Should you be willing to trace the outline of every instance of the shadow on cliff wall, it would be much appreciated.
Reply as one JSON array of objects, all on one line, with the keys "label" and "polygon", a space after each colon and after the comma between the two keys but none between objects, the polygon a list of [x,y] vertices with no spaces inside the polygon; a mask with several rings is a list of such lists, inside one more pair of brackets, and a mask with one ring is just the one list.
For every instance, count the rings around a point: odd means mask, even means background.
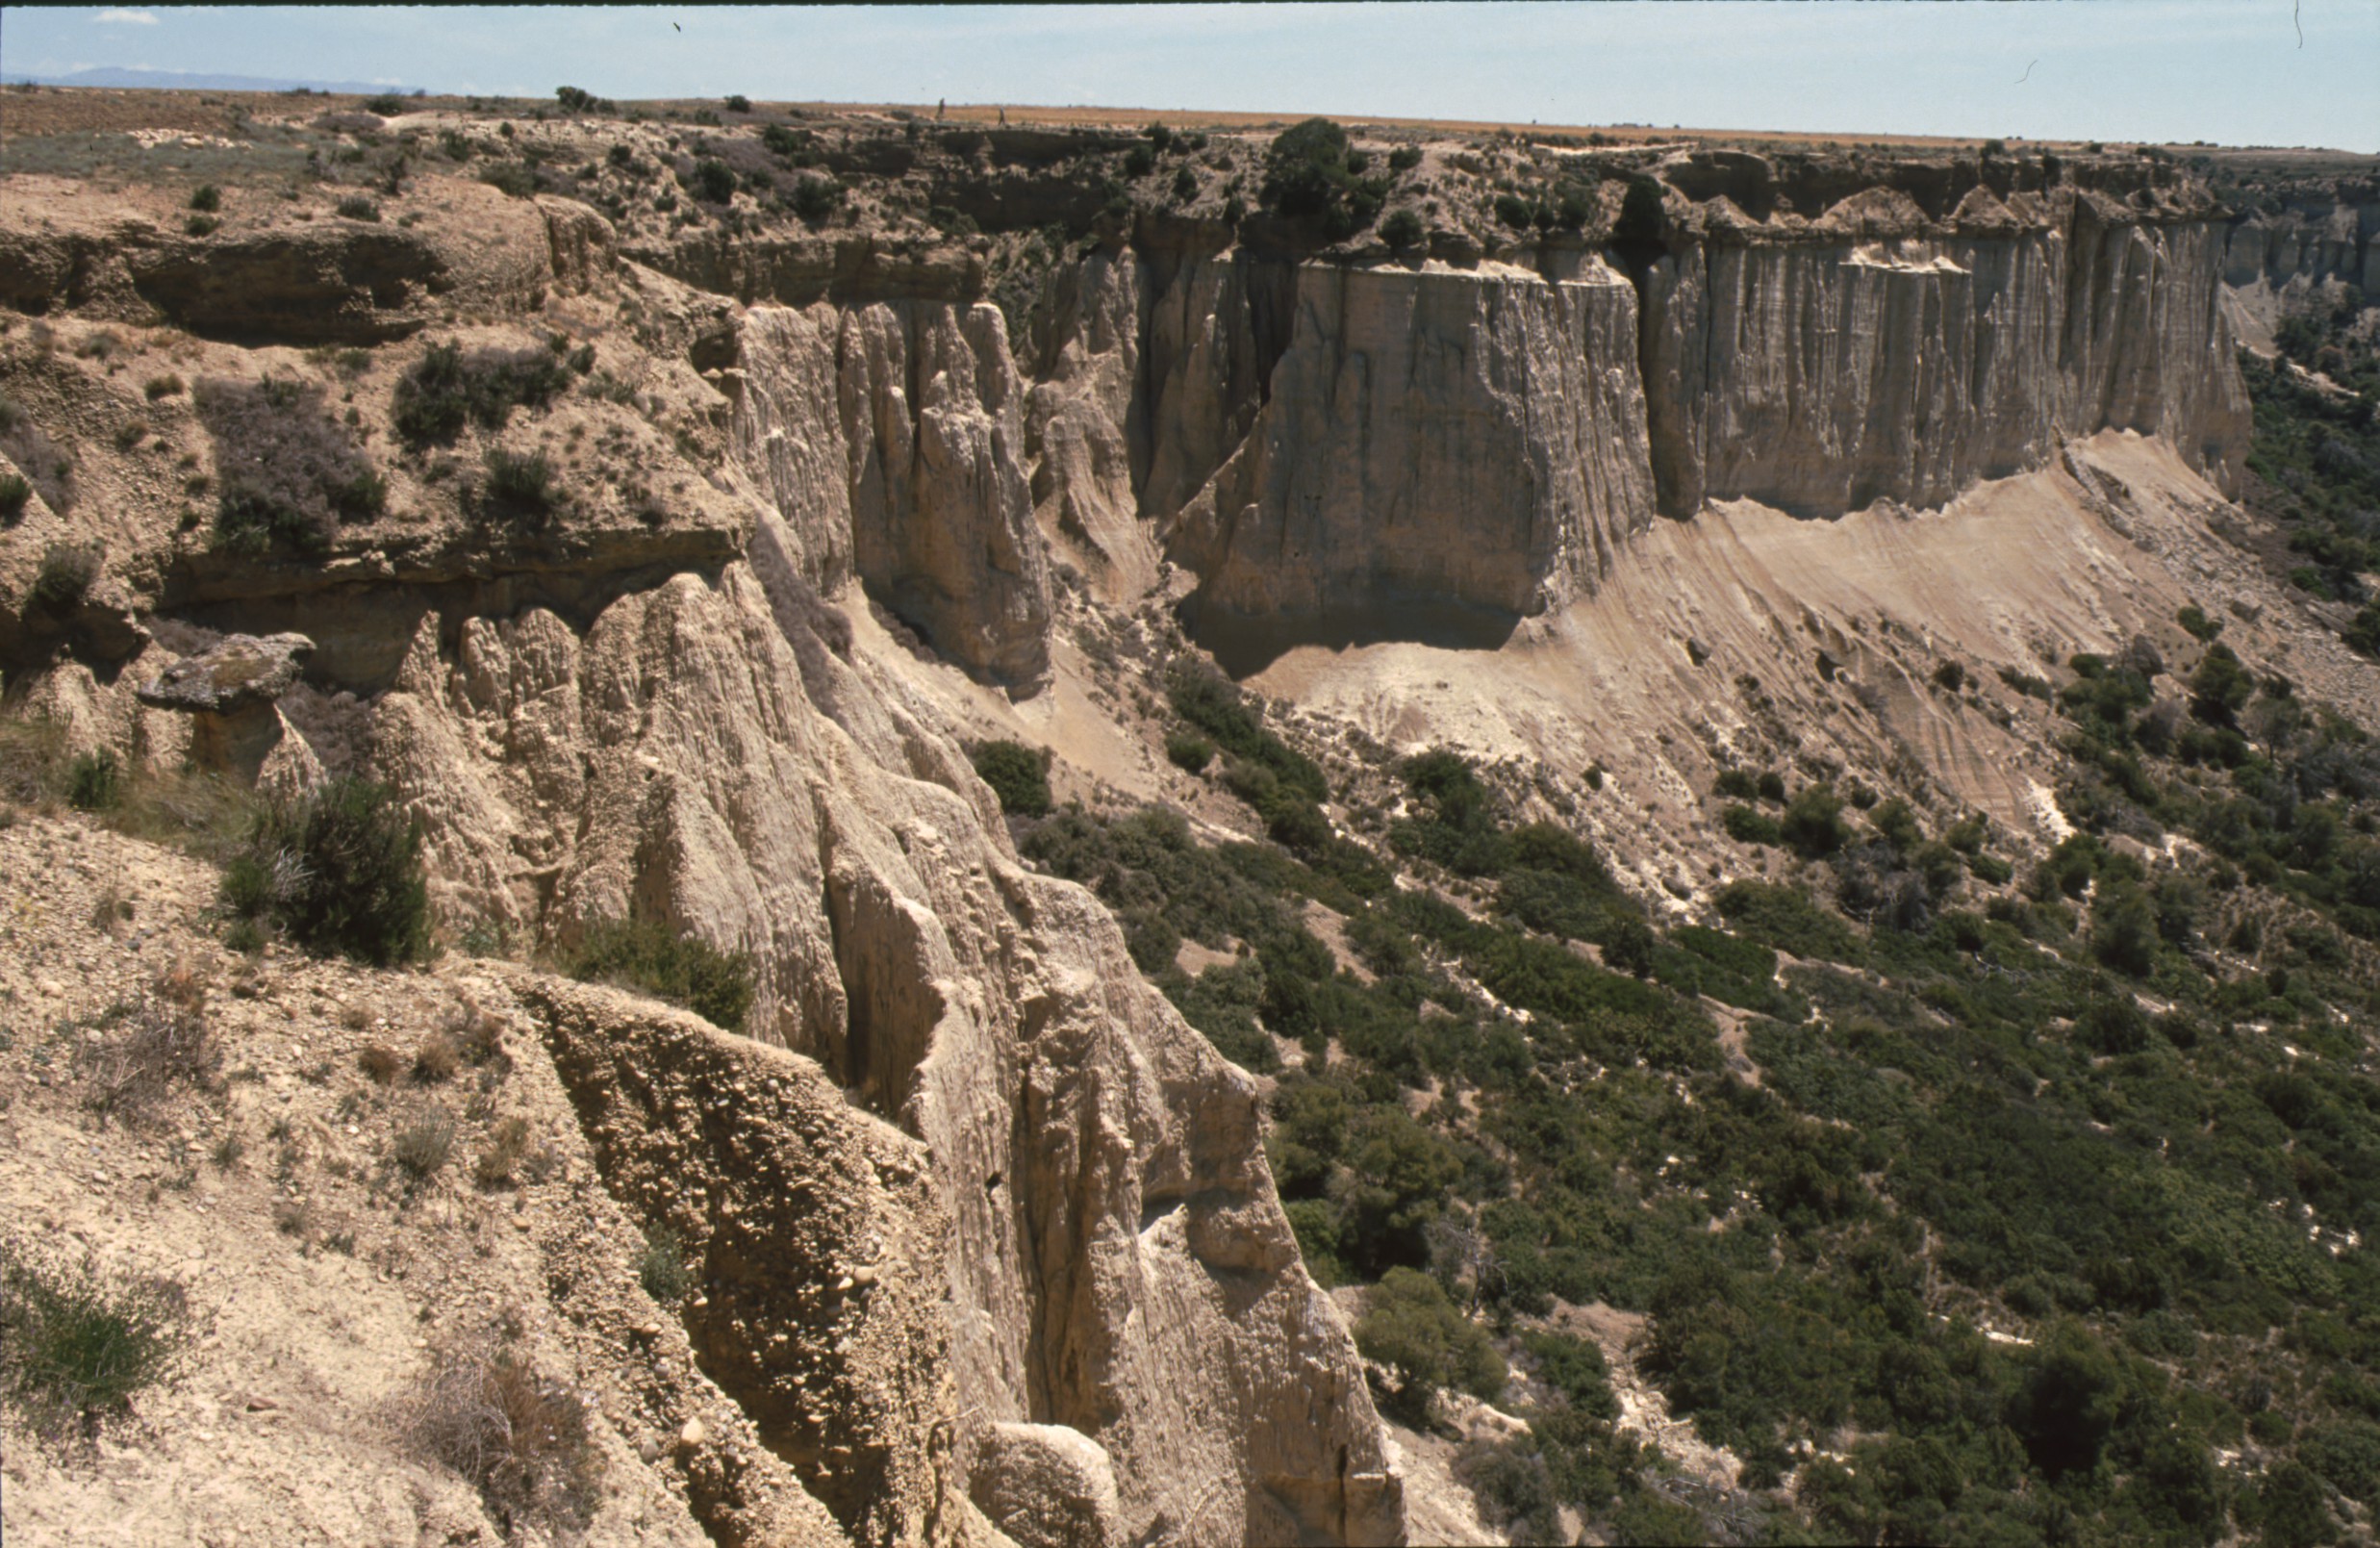
[{"label": "shadow on cliff wall", "polygon": [[1180,604],[1176,613],[1187,634],[1235,681],[1260,672],[1292,649],[1317,646],[1335,650],[1386,643],[1411,643],[1445,648],[1493,650],[1504,647],[1518,627],[1522,615],[1508,611],[1430,599],[1388,597],[1362,603],[1331,605],[1314,612],[1288,615],[1250,615],[1204,604],[1196,593]]}]

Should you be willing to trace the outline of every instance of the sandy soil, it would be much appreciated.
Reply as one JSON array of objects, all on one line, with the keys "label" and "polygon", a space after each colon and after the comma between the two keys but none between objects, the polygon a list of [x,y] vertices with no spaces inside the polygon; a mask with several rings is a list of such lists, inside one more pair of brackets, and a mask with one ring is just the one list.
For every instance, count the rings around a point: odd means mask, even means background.
[{"label": "sandy soil", "polygon": [[[453,958],[434,971],[385,973],[279,953],[253,961],[221,949],[204,920],[218,886],[214,869],[67,817],[0,817],[0,1228],[129,1274],[165,1275],[184,1285],[199,1337],[177,1380],[147,1394],[89,1450],[38,1443],[12,1415],[0,1439],[0,1526],[10,1546],[501,1542],[473,1487],[414,1451],[401,1434],[411,1390],[446,1350],[497,1340],[587,1403],[602,1479],[587,1542],[707,1543],[669,1476],[647,1463],[697,1415],[723,1446],[748,1444],[748,1426],[693,1367],[682,1331],[637,1288],[639,1234],[601,1187],[558,1079],[511,1004],[502,971]],[[198,977],[224,1057],[215,1090],[177,1089],[142,1119],[103,1123],[86,1107],[81,1061],[110,1005],[141,998],[160,971],[176,964]],[[359,1067],[362,1049],[381,1043],[410,1062],[426,1037],[482,1012],[495,1016],[502,1054],[443,1080],[374,1082]],[[435,1108],[456,1121],[452,1160],[419,1186],[406,1187],[388,1159],[394,1132]],[[478,1187],[471,1174],[497,1120],[523,1118],[532,1137],[513,1185]]]}]

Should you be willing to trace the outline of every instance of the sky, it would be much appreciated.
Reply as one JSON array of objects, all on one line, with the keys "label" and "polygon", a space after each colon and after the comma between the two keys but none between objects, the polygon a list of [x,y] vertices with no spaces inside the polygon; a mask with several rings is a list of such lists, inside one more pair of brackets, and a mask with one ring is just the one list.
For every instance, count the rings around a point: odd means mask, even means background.
[{"label": "sky", "polygon": [[1605,4],[1302,4],[1268,6],[688,8],[0,8],[0,73],[11,79],[114,65],[293,79],[367,81],[453,92],[544,96],[565,83],[612,98],[744,94],[763,100],[1091,106],[1687,127],[2322,146],[2380,153],[2380,0],[2097,0],[2093,3],[1632,3]]}]

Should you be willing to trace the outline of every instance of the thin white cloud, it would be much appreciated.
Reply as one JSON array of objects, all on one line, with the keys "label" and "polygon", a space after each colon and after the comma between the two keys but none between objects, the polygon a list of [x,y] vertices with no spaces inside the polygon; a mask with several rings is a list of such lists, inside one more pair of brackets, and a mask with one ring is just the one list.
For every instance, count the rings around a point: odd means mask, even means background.
[{"label": "thin white cloud", "polygon": [[104,25],[133,25],[153,26],[158,24],[158,17],[151,13],[120,9],[110,9],[100,13],[93,18],[96,23]]}]

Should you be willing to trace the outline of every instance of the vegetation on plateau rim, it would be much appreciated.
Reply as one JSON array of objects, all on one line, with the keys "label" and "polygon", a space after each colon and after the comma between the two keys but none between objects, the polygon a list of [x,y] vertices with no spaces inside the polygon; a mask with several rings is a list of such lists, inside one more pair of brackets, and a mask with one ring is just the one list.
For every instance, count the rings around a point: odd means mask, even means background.
[{"label": "vegetation on plateau rim", "polygon": [[[1530,1421],[1525,1439],[1466,1452],[1461,1466],[1490,1510],[1535,1541],[1565,1504],[1629,1539],[2215,1540],[2236,1530],[2276,1544],[2323,1542],[2380,1500],[2380,1085],[2370,1071],[2380,913],[2380,752],[2351,724],[2246,672],[2193,608],[2204,652],[2190,664],[2077,656],[2055,698],[2074,771],[2060,798],[2078,832],[2018,877],[1980,818],[1933,831],[1908,803],[1745,768],[1720,781],[1796,879],[1732,883],[1715,897],[1721,926],[1658,926],[1567,830],[1520,820],[1489,778],[1447,751],[1402,760],[1398,810],[1352,809],[1347,835],[1322,814],[1329,780],[1227,682],[1184,672],[1170,684],[1182,767],[1203,770],[1264,819],[1270,842],[1205,844],[1170,809],[1018,817],[1022,850],[1046,870],[1090,884],[1120,916],[1135,959],[1219,1051],[1276,1079],[1269,1153],[1291,1219],[1317,1278],[1377,1285],[1357,1340],[1393,1374],[1381,1397],[1410,1421],[1439,1385],[1495,1394]],[[1600,1355],[1541,1319],[1558,1300],[1647,1313],[1643,1368],[1706,1437],[1739,1456],[1749,1495],[1695,1490],[1620,1433]],[[1307,923],[1310,903],[1335,911],[1355,965],[1343,966]],[[1185,939],[1229,958],[1194,975],[1175,965]],[[1721,1046],[1721,1020],[1738,1028],[1745,1063]]]}]

